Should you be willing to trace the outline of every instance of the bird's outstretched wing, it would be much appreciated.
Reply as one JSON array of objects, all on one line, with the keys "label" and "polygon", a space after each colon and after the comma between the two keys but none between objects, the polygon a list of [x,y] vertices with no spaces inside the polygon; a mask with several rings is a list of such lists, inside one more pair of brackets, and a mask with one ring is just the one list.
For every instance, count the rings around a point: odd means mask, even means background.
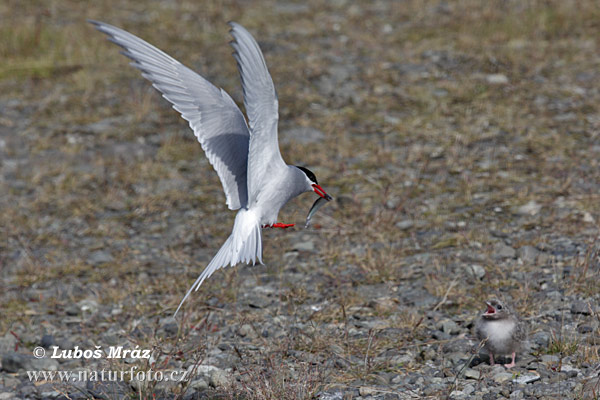
[{"label": "bird's outstretched wing", "polygon": [[278,102],[276,92],[261,51],[257,43],[249,32],[242,26],[234,22],[230,22],[231,30],[230,32],[234,39],[231,44],[235,51],[233,55],[237,62],[243,89],[245,106],[251,133],[248,160],[248,185],[249,203],[257,201],[261,190],[264,186],[265,178],[269,176],[279,168],[284,168],[285,164],[280,154],[277,135],[278,111]]},{"label": "bird's outstretched wing", "polygon": [[123,54],[133,60],[131,65],[141,70],[144,77],[152,82],[153,86],[162,93],[164,98],[168,100],[189,124],[218,175],[223,186],[229,208],[233,210],[246,206],[248,198],[247,185],[247,165],[250,135],[243,115],[235,103],[225,91],[214,86],[204,78],[152,45],[130,33],[105,23],[89,20],[98,30],[108,35],[110,40],[124,49]]}]

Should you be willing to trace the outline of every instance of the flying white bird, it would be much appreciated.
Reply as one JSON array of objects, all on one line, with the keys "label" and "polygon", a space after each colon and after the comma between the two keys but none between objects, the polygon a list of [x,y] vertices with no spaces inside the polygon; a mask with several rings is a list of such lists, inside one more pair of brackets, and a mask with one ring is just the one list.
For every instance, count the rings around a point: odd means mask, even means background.
[{"label": "flying white bird", "polygon": [[321,199],[328,200],[332,199],[318,183],[314,174],[307,168],[287,165],[281,157],[277,139],[278,101],[273,82],[258,44],[247,30],[237,23],[230,22],[230,32],[234,39],[231,43],[241,78],[248,124],[239,108],[228,94],[162,51],[130,33],[105,23],[89,20],[97,29],[109,36],[109,40],[123,48],[123,54],[133,60],[130,64],[142,71],[142,76],[149,80],[173,106],[189,124],[221,181],[229,209],[237,211],[232,233],[189,290],[177,308],[176,314],[193,290],[197,290],[204,281],[217,270],[228,265],[233,266],[239,263],[262,262],[261,227],[286,228],[295,224],[276,223],[279,211],[289,200],[305,192],[315,191],[319,196],[307,218],[307,224],[314,213],[322,204]]}]

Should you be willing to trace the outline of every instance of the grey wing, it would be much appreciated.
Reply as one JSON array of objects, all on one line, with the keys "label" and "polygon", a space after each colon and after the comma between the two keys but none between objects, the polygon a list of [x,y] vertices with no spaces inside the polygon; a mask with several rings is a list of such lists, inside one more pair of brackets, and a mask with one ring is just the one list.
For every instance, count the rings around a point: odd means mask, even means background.
[{"label": "grey wing", "polygon": [[108,24],[90,20],[98,30],[108,35],[110,40],[124,49],[123,54],[133,60],[131,65],[141,70],[144,77],[152,82],[153,86],[162,93],[164,98],[168,100],[189,124],[218,175],[223,186],[228,207],[233,210],[247,205],[247,165],[250,134],[243,115],[235,103],[225,91],[216,87],[205,79],[165,53],[134,35]]},{"label": "grey wing", "polygon": [[517,316],[516,319],[516,327],[514,335],[514,339],[519,342],[521,342],[527,339],[528,334],[527,330],[528,331],[526,323],[522,320],[520,320]]},{"label": "grey wing", "polygon": [[244,94],[244,102],[251,133],[248,161],[248,189],[250,201],[256,200],[263,185],[263,181],[268,173],[285,166],[279,150],[277,134],[278,112],[278,102],[276,92],[261,51],[257,43],[249,32],[240,25],[234,22],[230,22],[231,30],[230,32],[234,39],[231,44],[235,51],[234,56],[237,62]]}]

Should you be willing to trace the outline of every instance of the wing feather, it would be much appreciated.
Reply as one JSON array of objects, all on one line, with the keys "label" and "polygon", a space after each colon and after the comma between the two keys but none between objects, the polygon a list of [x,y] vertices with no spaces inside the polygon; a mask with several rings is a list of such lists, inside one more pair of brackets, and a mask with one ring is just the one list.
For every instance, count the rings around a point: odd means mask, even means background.
[{"label": "wing feather", "polygon": [[218,175],[223,186],[228,207],[233,210],[246,206],[248,201],[247,175],[250,135],[243,115],[235,103],[225,91],[216,87],[202,77],[162,51],[132,34],[108,24],[90,20],[98,30],[108,35],[110,41],[123,48],[122,54],[133,60],[130,64],[142,72],[142,76],[152,82],[152,84],[173,106],[189,124]]},{"label": "wing feather", "polygon": [[279,150],[277,129],[278,117],[278,103],[276,91],[261,51],[257,43],[249,32],[240,25],[234,22],[230,22],[231,30],[230,32],[234,39],[231,44],[235,51],[233,55],[236,60],[242,83],[246,111],[251,134],[250,140],[248,162],[248,191],[250,203],[257,201],[264,184],[265,178],[274,171],[286,167]]}]

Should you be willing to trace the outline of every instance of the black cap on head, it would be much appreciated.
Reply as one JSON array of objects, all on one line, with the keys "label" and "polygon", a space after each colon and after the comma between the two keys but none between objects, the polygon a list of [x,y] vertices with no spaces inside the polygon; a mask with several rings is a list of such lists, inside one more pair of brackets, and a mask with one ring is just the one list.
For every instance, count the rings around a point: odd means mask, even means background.
[{"label": "black cap on head", "polygon": [[318,184],[316,177],[313,172],[304,167],[299,166],[295,166],[304,172],[309,179],[310,180],[316,184]]}]

